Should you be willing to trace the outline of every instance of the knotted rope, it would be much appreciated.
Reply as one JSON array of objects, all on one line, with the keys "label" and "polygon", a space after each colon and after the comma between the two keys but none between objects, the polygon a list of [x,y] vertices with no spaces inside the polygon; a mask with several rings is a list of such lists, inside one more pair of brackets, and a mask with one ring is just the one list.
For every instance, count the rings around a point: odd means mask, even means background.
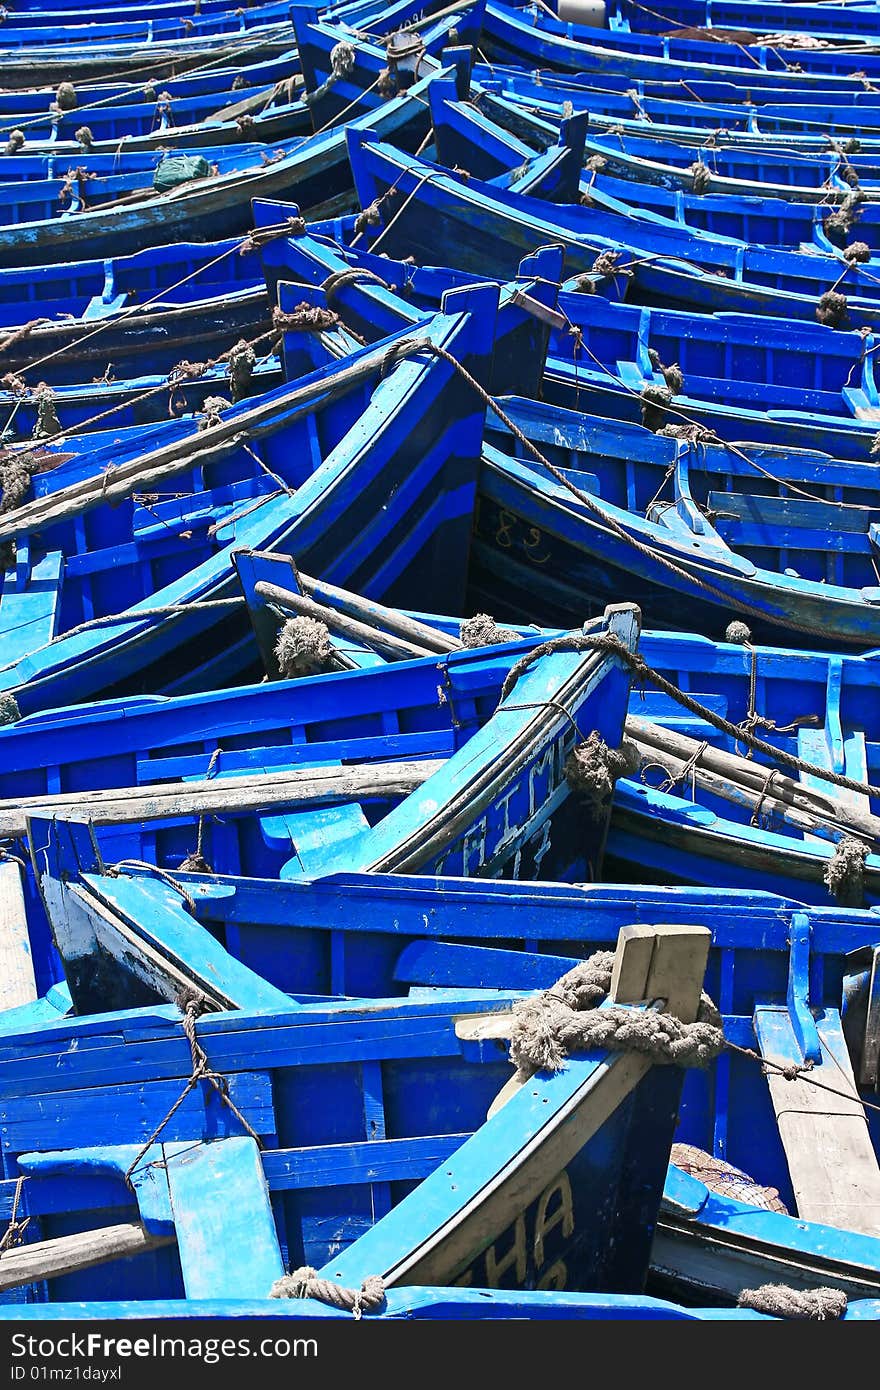
[{"label": "knotted rope", "polygon": [[232,401],[220,396],[205,397],[202,407],[201,417],[198,424],[198,430],[203,431],[221,424],[221,412],[231,407]]},{"label": "knotted rope", "polygon": [[339,322],[339,315],[334,311],[319,305],[313,305],[303,300],[290,312],[285,312],[278,307],[274,308],[272,318],[273,325],[283,331],[313,332],[320,333],[337,326]]},{"label": "knotted rope", "polygon": [[678,362],[668,366],[664,365],[657,350],[649,347],[648,357],[652,367],[664,377],[665,384],[673,395],[680,393],[684,387],[684,376]]},{"label": "knotted rope", "polygon": [[281,223],[269,227],[254,229],[242,241],[238,249],[238,254],[248,254],[254,252],[270,241],[282,237],[294,237],[304,235],[307,230],[307,222],[300,216],[290,216]]},{"label": "knotted rope", "polygon": [[262,1149],[262,1142],[229,1095],[229,1084],[227,1076],[212,1069],[207,1056],[198,1039],[196,1031],[196,1020],[208,1009],[208,1001],[200,992],[191,989],[182,991],[177,1002],[182,1014],[182,1026],[190,1048],[192,1064],[192,1072],[176,1101],[142,1147],[124,1175],[127,1185],[131,1187],[131,1176],[149,1149],[163,1131],[187,1097],[202,1082],[207,1082],[214,1090],[224,1105],[228,1107],[239,1121],[248,1136]]},{"label": "knotted rope", "polygon": [[354,232],[359,235],[363,233],[367,228],[379,226],[381,221],[381,214],[378,201],[374,201],[365,208],[356,216],[354,224]]},{"label": "knotted rope", "polygon": [[866,844],[852,836],[844,835],[836,844],[832,856],[825,866],[823,880],[837,901],[841,906],[860,908],[864,905],[864,883],[865,865],[870,851]]},{"label": "knotted rope", "polygon": [[840,328],[848,319],[848,302],[845,296],[834,290],[827,290],[820,298],[816,307],[815,316],[819,323],[834,328]]},{"label": "knotted rope", "polygon": [[55,102],[59,111],[68,111],[76,108],[78,104],[78,99],[74,86],[69,82],[61,82],[57,88]]},{"label": "knotted rope", "polygon": [[692,185],[694,193],[701,195],[707,191],[711,183],[711,170],[707,164],[700,159],[688,166],[686,172],[690,174],[692,179]]},{"label": "knotted rope", "polygon": [[9,692],[2,692],[0,696],[0,726],[7,726],[18,722],[21,718],[20,710],[15,696]]},{"label": "knotted rope", "polygon": [[859,188],[853,188],[845,195],[840,205],[829,214],[825,224],[827,229],[839,230],[848,234],[853,225],[858,221],[862,214],[861,204],[865,198],[864,192]]},{"label": "knotted rope", "polygon": [[200,816],[198,824],[197,843],[195,851],[184,858],[179,867],[179,872],[188,872],[212,874],[214,869],[205,858],[202,852],[204,824],[204,816]]},{"label": "knotted rope", "polygon": [[859,263],[864,263],[870,261],[871,257],[871,250],[867,243],[860,241],[850,243],[843,251],[843,258],[852,265]]},{"label": "knotted rope", "polygon": [[499,627],[489,614],[480,613],[460,622],[460,638],[465,648],[475,648],[500,644],[518,640],[519,634],[511,630]]},{"label": "knotted rope", "polygon": [[668,386],[650,383],[643,387],[639,395],[641,420],[642,425],[653,432],[658,432],[665,422],[668,413],[666,408],[672,401],[672,393]]},{"label": "knotted rope", "polygon": [[31,472],[26,462],[13,454],[0,460],[0,488],[2,492],[0,499],[0,515],[12,511],[22,504],[30,489],[31,483]]},{"label": "knotted rope", "polygon": [[275,656],[283,678],[298,678],[318,673],[326,669],[333,656],[333,649],[329,630],[323,622],[307,616],[298,616],[286,620],[278,635],[274,649]]},{"label": "knotted rope", "polygon": [[55,403],[55,394],[51,387],[42,381],[36,387],[33,394],[33,399],[37,408],[37,417],[31,436],[33,440],[45,439],[61,433],[62,428],[57,413]]},{"label": "knotted rope", "polygon": [[509,1056],[522,1080],[541,1070],[559,1071],[570,1051],[610,1050],[639,1052],[658,1064],[705,1067],[719,1056],[724,1046],[723,1032],[716,1023],[705,1021],[711,1011],[718,1017],[710,1000],[702,1002],[697,1022],[687,1024],[670,1014],[639,1010],[624,1006],[598,1007],[610,990],[614,952],[598,952],[569,971],[555,985],[531,999],[514,1004]]},{"label": "knotted rope", "polygon": [[751,642],[751,631],[747,625],[737,620],[733,620],[727,627],[725,631],[725,641],[734,644],[744,645]]},{"label": "knotted rope", "polygon": [[[595,259],[591,268],[590,276],[597,275],[603,278],[612,278],[618,275],[622,275],[628,278],[632,276],[633,271],[624,266],[619,265],[622,252],[607,250],[600,253]],[[592,291],[592,282],[588,277],[576,276],[578,290],[582,288],[580,282],[587,277]]]},{"label": "knotted rope", "polygon": [[695,444],[720,443],[718,436],[713,430],[696,423],[666,423],[656,434]]},{"label": "knotted rope", "polygon": [[360,1290],[351,1289],[320,1277],[313,1267],[303,1266],[275,1281],[270,1290],[269,1297],[295,1299],[312,1298],[345,1311],[350,1311],[356,1320],[360,1319],[364,1312],[374,1312],[385,1304],[385,1285],[381,1276],[369,1276],[363,1281]]},{"label": "knotted rope", "polygon": [[311,105],[322,98],[338,81],[347,78],[354,69],[356,61],[356,52],[353,46],[346,42],[340,41],[332,48],[330,54],[330,62],[331,70],[324,82],[312,91],[304,94],[304,99],[307,105]]},{"label": "knotted rope", "polygon": [[847,1294],[841,1290],[827,1287],[805,1290],[796,1290],[784,1285],[767,1284],[752,1290],[742,1290],[737,1299],[737,1306],[781,1318],[808,1320],[828,1320],[842,1318],[848,1306]]},{"label": "knotted rope", "polygon": [[239,401],[247,395],[247,389],[252,377],[256,363],[256,354],[253,347],[244,339],[240,339],[228,352],[228,372],[233,403]]},{"label": "knotted rope", "polygon": [[585,740],[573,749],[566,760],[564,771],[568,785],[586,801],[592,820],[601,820],[609,809],[616,781],[621,776],[632,777],[637,772],[641,762],[639,750],[632,742],[624,740],[619,749],[611,749],[596,731],[592,731]]},{"label": "knotted rope", "polygon": [[346,286],[366,282],[372,282],[383,288],[389,288],[387,282],[370,270],[363,268],[353,268],[340,271],[332,272],[322,283],[320,287],[324,293],[328,305],[332,303],[338,292]]}]

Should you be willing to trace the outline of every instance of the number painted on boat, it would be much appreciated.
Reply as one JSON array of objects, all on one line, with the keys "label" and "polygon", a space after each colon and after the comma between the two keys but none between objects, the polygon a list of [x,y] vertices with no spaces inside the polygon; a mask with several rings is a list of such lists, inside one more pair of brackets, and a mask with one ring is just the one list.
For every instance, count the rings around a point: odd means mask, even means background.
[{"label": "number painted on boat", "polygon": [[530,562],[539,565],[545,564],[550,558],[550,552],[539,553],[544,545],[544,539],[541,530],[535,526],[527,526],[513,513],[501,508],[498,514],[498,523],[496,527],[494,538],[496,544],[503,549],[520,548]]}]

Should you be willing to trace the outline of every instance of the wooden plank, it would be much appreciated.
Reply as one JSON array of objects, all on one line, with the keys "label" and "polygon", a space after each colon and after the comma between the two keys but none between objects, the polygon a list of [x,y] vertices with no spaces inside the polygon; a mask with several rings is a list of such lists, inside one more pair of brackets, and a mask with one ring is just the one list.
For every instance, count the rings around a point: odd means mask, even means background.
[{"label": "wooden plank", "polygon": [[22,1006],[33,1002],[38,998],[28,928],[21,873],[18,862],[11,860],[0,861],[0,1010]]},{"label": "wooden plank", "polygon": [[[180,1096],[187,1078],[180,1075],[171,1079],[134,1084],[98,1085],[24,1097],[0,1103],[0,1140],[4,1154],[43,1150],[48,1144],[67,1149],[114,1144],[122,1136],[130,1143],[144,1143]],[[207,1134],[221,1136],[241,1134],[241,1122],[206,1082],[191,1091],[162,1132],[163,1139],[192,1141]],[[273,1134],[276,1128],[270,1075],[261,1071],[236,1072],[226,1071],[231,1099],[257,1134]]]},{"label": "wooden plank", "polygon": [[0,835],[22,835],[26,833],[29,816],[57,817],[89,821],[93,824],[136,824],[162,817],[233,813],[273,806],[306,802],[329,804],[373,797],[404,796],[415,790],[444,765],[440,759],[360,767],[303,768],[287,772],[228,778],[218,777],[180,784],[91,791],[85,801],[82,793],[36,796],[26,802],[12,798],[0,800]]},{"label": "wooden plank", "polygon": [[0,1260],[0,1290],[6,1290],[33,1282],[37,1282],[123,1258],[128,1258],[173,1242],[172,1237],[155,1237],[147,1235],[139,1224],[120,1224],[115,1226],[65,1236],[8,1250]]},{"label": "wooden plank", "polygon": [[285,1273],[264,1174],[257,1145],[250,1137],[236,1137],[194,1146],[165,1146],[167,1174],[186,1298],[266,1298],[273,1283]]},{"label": "wooden plank", "polygon": [[[817,1024],[822,1060],[808,1076],[790,1081],[773,1071],[767,1071],[767,1082],[788,1164],[799,1215],[804,1219],[880,1237],[880,1174],[864,1110],[858,1095],[838,1012],[827,1008]],[[787,1008],[760,1005],[755,1011],[755,1031],[762,1056],[782,1065],[801,1064],[802,1059]],[[809,1083],[811,1076],[845,1095],[834,1094]]]}]

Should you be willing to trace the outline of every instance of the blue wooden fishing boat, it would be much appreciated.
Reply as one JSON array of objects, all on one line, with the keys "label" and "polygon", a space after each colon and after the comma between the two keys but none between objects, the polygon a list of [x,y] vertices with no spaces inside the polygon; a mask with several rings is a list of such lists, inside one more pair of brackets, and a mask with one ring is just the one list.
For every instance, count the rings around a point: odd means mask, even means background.
[{"label": "blue wooden fishing boat", "polygon": [[559,243],[564,247],[568,274],[590,271],[602,251],[616,252],[633,277],[628,296],[704,312],[742,311],[815,321],[821,297],[831,291],[847,273],[846,322],[855,329],[879,322],[874,280],[858,266],[841,265],[840,257],[772,250],[681,229],[671,222],[662,227],[587,207],[564,207],[472,178],[465,178],[369,138],[368,132],[350,128],[346,131],[358,195],[363,208],[375,208],[379,220],[367,227],[363,236],[369,247],[381,236],[387,254],[410,255],[421,261],[455,259],[458,266],[480,272],[512,274],[519,259],[538,244]]},{"label": "blue wooden fishing boat", "polygon": [[[123,689],[203,688],[229,678],[248,657],[243,607],[233,594],[232,550],[241,545],[303,544],[315,565],[378,595],[410,594],[432,583],[433,543],[441,547],[450,581],[469,529],[484,407],[456,371],[421,344],[441,347],[479,378],[492,351],[497,290],[448,301],[449,312],[423,322],[418,341],[363,349],[302,381],[212,415],[200,424],[178,420],[135,432],[127,451],[118,436],[101,448],[86,439],[81,456],[68,444],[52,470],[36,473],[48,490],[5,516],[8,536],[17,538],[18,549],[2,595],[5,666],[0,677],[22,712]],[[199,661],[191,664],[194,641],[199,642]]]},{"label": "blue wooden fishing boat", "polygon": [[302,100],[302,80],[296,70],[295,57],[289,62],[287,79],[247,92],[208,93],[173,99],[162,83],[160,92],[153,85],[146,96],[135,89],[125,103],[117,101],[105,107],[100,104],[101,98],[59,112],[55,100],[45,113],[24,115],[3,110],[0,120],[7,141],[4,162],[16,174],[27,159],[52,154],[88,167],[101,155],[116,168],[131,168],[135,152],[202,147],[211,155],[214,147],[247,142],[267,145],[312,133],[308,105]]},{"label": "blue wooden fishing boat", "polygon": [[[860,658],[775,648],[721,644],[700,637],[653,632],[641,641],[641,684],[631,695],[626,730],[636,768],[619,774],[607,872],[624,879],[638,875],[667,882],[764,886],[817,903],[876,901],[880,823],[875,768],[879,759],[870,692],[876,679],[876,654]],[[387,657],[383,639],[396,620],[387,610],[310,579],[297,587],[283,556],[255,555],[238,561],[269,677],[278,675],[271,659],[285,615],[302,611],[323,622],[337,642],[356,636],[369,651]],[[470,602],[484,607],[495,601],[506,616],[517,611],[516,560],[511,556],[506,592],[486,584],[476,555],[469,576]],[[410,631],[411,642],[429,649],[431,627]],[[439,624],[450,647],[463,640],[447,622]],[[756,730],[767,733],[756,755],[749,741]],[[527,537],[536,544],[544,538],[537,529]],[[553,597],[552,574],[546,592]]]},{"label": "blue wooden fishing boat", "polygon": [[622,30],[589,31],[589,40],[574,37],[570,27],[548,16],[545,11],[513,9],[497,0],[488,1],[479,44],[490,59],[515,64],[524,69],[551,69],[567,72],[603,72],[609,70],[638,78],[661,80],[673,66],[678,79],[722,77],[752,93],[770,93],[792,82],[790,65],[797,61],[804,70],[793,75],[798,86],[811,87],[830,84],[857,87],[861,79],[854,75],[860,71],[870,78],[877,75],[880,56],[865,44],[829,50],[800,49],[783,58],[767,48],[764,63],[735,44],[724,44],[707,38],[702,40],[668,38]]},{"label": "blue wooden fishing boat", "polygon": [[[730,447],[670,415],[671,430],[661,434],[510,396],[502,403],[507,422],[490,413],[470,569],[473,603],[510,621],[527,614],[541,622],[566,626],[578,617],[594,592],[602,603],[623,590],[637,599],[650,625],[699,629],[721,635],[736,607],[762,637],[782,631],[800,646],[820,639],[870,647],[876,643],[875,502],[873,464],[837,461],[827,454],[743,444]],[[322,237],[275,241],[263,250],[270,277],[286,272],[317,285],[353,261],[386,283],[343,284],[333,296],[337,311],[359,331],[371,335],[414,319],[415,308],[443,283],[442,273],[349,253],[347,262]],[[634,350],[653,372],[649,326],[656,311],[628,309],[589,295],[578,301],[608,318],[633,314]],[[702,325],[717,333],[719,320],[700,320],[683,327],[675,346],[707,367],[709,338],[695,332]],[[767,333],[755,325],[742,336],[743,363],[728,370],[741,379],[763,336],[762,359],[769,362]],[[627,395],[620,335],[613,342],[622,394],[637,414],[640,400],[632,384]],[[551,356],[541,389],[546,397],[560,391],[561,362]],[[577,384],[596,378],[580,366],[583,356],[566,378],[575,404]],[[797,370],[792,331],[778,353],[788,372]],[[672,361],[667,339],[652,350]],[[819,359],[814,350],[803,360],[811,372]],[[551,475],[531,451],[536,450],[556,472]],[[852,334],[855,364],[863,343]],[[825,334],[841,347],[848,335]],[[643,460],[653,460],[640,485]],[[734,331],[723,352],[733,352]],[[278,218],[269,207],[257,215]],[[655,593],[644,582],[650,572]]]},{"label": "blue wooden fishing boat", "polygon": [[297,4],[291,11],[301,68],[316,132],[324,129],[357,111],[377,109],[391,96],[404,92],[429,73],[445,47],[477,45],[481,31],[486,0],[462,0],[457,8],[436,0],[399,0],[385,8],[373,6],[344,7],[336,13],[322,14],[315,5]]},{"label": "blue wooden fishing boat", "polygon": [[90,16],[88,24],[59,22],[59,17],[48,14],[44,25],[29,21],[19,28],[14,21],[3,25],[4,47],[14,53],[19,50],[38,62],[42,45],[52,48],[76,47],[87,52],[93,46],[136,49],[154,43],[181,41],[201,42],[210,37],[237,35],[283,25],[288,19],[290,7],[286,0],[272,0],[268,3],[235,10],[181,18],[175,15],[162,17],[161,9],[155,17],[115,20],[104,20]]},{"label": "blue wooden fishing boat", "polygon": [[[678,143],[778,150],[782,133],[787,147],[796,153],[806,152],[825,153],[829,143],[828,121],[821,118],[833,111],[842,139],[852,139],[856,132],[848,127],[847,105],[837,93],[825,94],[817,107],[806,97],[800,110],[790,103],[747,102],[724,84],[711,87],[722,100],[695,102],[670,71],[668,82],[631,81],[623,92],[615,90],[609,78],[586,74],[579,81],[578,74],[526,73],[514,65],[477,63],[472,66],[473,78],[485,91],[495,91],[539,114],[558,118],[566,101],[576,111],[588,110],[591,129],[596,133],[618,132],[638,138],[648,133],[671,135]],[[876,134],[869,130],[858,130],[858,144],[865,150],[877,150]],[[852,93],[850,106],[857,105],[858,93]]]},{"label": "blue wooden fishing boat", "polygon": [[[45,880],[61,941],[81,943],[95,931],[107,957],[162,999],[184,988],[205,991],[213,1003],[255,1008],[258,987],[243,966],[297,996],[328,991],[359,994],[550,987],[565,970],[614,943],[622,926],[641,931],[660,914],[668,926],[706,920],[713,925],[705,988],[720,1004],[725,1036],[738,1048],[686,1082],[652,1255],[651,1291],[689,1300],[734,1300],[743,1289],[778,1280],[792,1288],[837,1287],[851,1298],[876,1297],[880,1279],[880,1172],[864,1105],[876,1082],[876,919],[873,913],[802,905],[758,891],[676,890],[611,884],[580,886],[343,875],[282,884],[233,876],[174,875],[178,894],[136,867],[112,878],[101,871],[89,841],[58,837]],[[847,1152],[847,1173],[815,1171],[814,1150],[820,1144]],[[811,1114],[798,1133],[780,1100],[780,1084]],[[779,1083],[772,1068],[780,1059],[804,1069],[803,1080]],[[813,1081],[849,1096],[825,1102]],[[35,830],[41,844],[48,838],[45,823]]]},{"label": "blue wooden fishing boat", "polygon": [[[815,36],[831,35],[839,38],[846,34],[869,39],[876,39],[872,8],[853,4],[812,4],[758,3],[754,0],[672,0],[664,5],[664,14],[653,12],[629,0],[617,0],[608,9],[607,20],[608,28],[662,33],[675,26],[703,28],[711,35],[717,29],[723,41],[725,30],[753,30],[756,35],[770,35],[793,31],[796,36],[808,33]],[[777,44],[763,43],[761,47],[786,47],[784,40]]]},{"label": "blue wooden fishing boat", "polygon": [[[507,678],[528,645],[517,640],[500,652],[437,652],[428,659],[263,690],[224,691],[198,698],[105,703],[90,707],[79,720],[65,712],[16,727],[5,764],[23,799],[3,802],[2,833],[8,844],[24,839],[27,815],[69,816],[82,801],[82,789],[72,785],[83,777],[91,783],[91,823],[104,827],[101,854],[153,867],[160,877],[184,861],[286,880],[358,865],[371,872],[445,869],[465,875],[535,876],[540,866],[564,878],[592,876],[598,871],[610,803],[610,782],[587,818],[571,806],[565,764],[573,747],[589,736],[614,749],[620,742],[630,678],[618,655],[569,647],[544,659],[508,699]],[[73,727],[83,730],[82,757],[55,766],[64,791],[24,791],[24,778],[12,772],[32,740],[67,750]],[[635,611],[624,606],[592,630],[614,634],[630,650],[638,637]],[[209,704],[216,719],[210,752],[197,751],[193,737]],[[76,1000],[97,998],[91,978],[100,962],[80,960]],[[131,743],[125,711],[134,718],[153,755]],[[443,669],[444,700],[437,697],[438,666]],[[43,836],[33,843],[38,868]],[[102,737],[88,740],[86,725]],[[344,723],[344,740],[333,734]]]},{"label": "blue wooden fishing boat", "polygon": [[[364,1005],[300,1005],[266,986],[260,1012],[230,1011],[205,1016],[197,1003],[58,1021],[0,1039],[5,1171],[22,1175],[16,1217],[27,1209],[29,1241],[2,1260],[0,1283],[28,1299],[42,1286],[53,1300],[261,1298],[296,1296],[296,1282],[284,1277],[307,1264],[355,1294],[368,1279],[366,1308],[381,1308],[385,1288],[458,1283],[641,1292],[683,1073],[632,1051],[572,1050],[559,1070],[514,1074],[491,1018],[518,996],[461,994]],[[710,933],[698,927],[623,934],[604,988],[629,1028],[658,1010],[688,1025],[697,1015]],[[224,1089],[189,1081],[194,1064],[188,1033]],[[530,1230],[521,1258],[505,1258],[508,1231]],[[248,1260],[229,1260],[246,1225]],[[184,1101],[163,1121],[169,1102],[188,1086]],[[41,1141],[51,1115],[52,1149]]]},{"label": "blue wooden fishing boat", "polygon": [[[0,229],[0,263],[4,266],[42,265],[47,257],[60,256],[65,260],[124,254],[154,244],[180,240],[216,239],[250,229],[250,200],[257,196],[290,196],[294,191],[303,206],[337,211],[341,199],[345,207],[354,205],[343,129],[338,129],[305,140],[282,142],[283,156],[257,157],[246,167],[214,175],[210,170],[165,193],[153,193],[132,202],[87,208],[72,217],[53,216],[18,226],[12,223]],[[386,138],[399,140],[414,149],[428,126],[419,83],[416,90],[391,100],[361,118]]]}]

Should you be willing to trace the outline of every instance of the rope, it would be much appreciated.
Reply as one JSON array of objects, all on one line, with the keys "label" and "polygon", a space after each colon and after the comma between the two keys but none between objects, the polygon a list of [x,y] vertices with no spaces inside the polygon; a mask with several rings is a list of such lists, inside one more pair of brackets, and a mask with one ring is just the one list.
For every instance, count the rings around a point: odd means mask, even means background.
[{"label": "rope", "polygon": [[819,1320],[838,1319],[843,1317],[848,1305],[848,1297],[844,1291],[829,1287],[801,1290],[797,1290],[784,1285],[767,1284],[752,1290],[742,1290],[737,1298],[737,1306],[781,1318]]},{"label": "rope", "polygon": [[538,645],[514,664],[506,676],[501,693],[501,701],[507,696],[525,670],[541,657],[563,650],[574,651],[599,650],[619,657],[640,681],[650,682],[688,710],[733,740],[738,738],[770,759],[833,784],[869,797],[880,797],[880,787],[853,779],[829,769],[810,763],[771,744],[705,706],[647,664],[640,654],[630,652],[616,635],[607,633],[597,635],[570,633]]},{"label": "rope", "polygon": [[615,953],[599,951],[570,970],[556,984],[533,998],[514,1004],[509,1056],[522,1080],[540,1070],[559,1071],[569,1051],[603,1049],[640,1052],[656,1063],[705,1067],[719,1056],[724,1046],[724,1035],[718,1024],[706,1021],[711,1005],[707,999],[695,1023],[686,1024],[674,1016],[622,1006],[598,1007],[610,990]]},{"label": "rope", "polygon": [[20,1221],[16,1219],[24,1182],[24,1175],[19,1175],[14,1193],[11,1216],[5,1232],[0,1240],[0,1257],[10,1249],[19,1246],[22,1242],[24,1233],[31,1219],[29,1216]]},{"label": "rope", "polygon": [[262,1150],[262,1141],[230,1097],[228,1077],[211,1069],[207,1055],[198,1040],[196,1030],[196,1020],[208,1007],[206,998],[194,990],[184,991],[178,1001],[183,1015],[182,1026],[190,1047],[193,1070],[180,1095],[140,1150],[124,1176],[127,1185],[132,1189],[131,1176],[145,1155],[190,1093],[201,1082],[208,1082],[224,1104],[230,1109],[248,1134]]},{"label": "rope", "polygon": [[286,620],[277,637],[274,652],[281,675],[287,679],[312,675],[326,670],[334,655],[329,629],[322,621],[301,615]]},{"label": "rope", "polygon": [[117,877],[119,873],[132,868],[146,870],[165,883],[183,899],[190,912],[195,916],[197,904],[186,888],[167,870],[152,862],[129,858],[119,861],[112,865],[106,866],[104,872],[109,877]]},{"label": "rope", "polygon": [[489,614],[479,613],[470,618],[462,620],[460,624],[460,639],[464,647],[469,649],[501,644],[519,640],[519,634],[509,629],[499,627]]},{"label": "rope", "polygon": [[339,315],[333,310],[302,301],[290,312],[286,312],[275,306],[272,318],[274,327],[283,331],[303,331],[321,333],[336,326],[339,322]]},{"label": "rope", "polygon": [[823,880],[841,906],[861,908],[864,904],[864,883],[865,867],[869,852],[868,846],[853,836],[845,835],[836,843],[832,856],[825,866]]},{"label": "rope", "polygon": [[[239,59],[242,55],[259,49],[275,42],[282,32],[290,26],[288,21],[274,25],[258,42],[220,52],[203,63],[186,69],[185,76],[192,76],[201,71],[215,67],[225,62]],[[135,89],[142,87],[140,82],[123,83],[121,91],[76,108],[80,111],[92,110],[127,99]],[[166,58],[107,75],[100,80],[102,84],[129,76],[133,72],[143,73],[173,64],[174,58]],[[26,127],[46,122],[46,113],[42,113],[20,122],[20,127]],[[0,129],[0,137],[5,132]]]},{"label": "rope", "polygon": [[369,1276],[363,1281],[360,1290],[354,1290],[320,1277],[314,1268],[305,1265],[275,1281],[270,1290],[269,1297],[295,1299],[312,1298],[345,1311],[351,1311],[356,1321],[361,1319],[363,1312],[373,1312],[385,1303],[385,1285],[381,1276]]},{"label": "rope", "polygon": [[332,272],[322,283],[320,288],[324,293],[327,303],[331,305],[338,292],[346,286],[366,282],[376,283],[382,288],[387,289],[391,287],[375,273],[367,269],[353,268],[347,270]]},{"label": "rope", "polygon": [[616,782],[621,776],[633,776],[640,763],[640,753],[633,743],[625,740],[619,749],[611,749],[594,729],[586,740],[574,748],[566,760],[564,771],[568,785],[579,794],[588,806],[591,818],[595,821],[604,819],[609,809]]},{"label": "rope", "polygon": [[[74,347],[78,348],[109,328],[117,326],[122,319],[141,313],[161,299],[237,252],[243,252],[261,245],[277,236],[291,235],[300,219],[286,219],[281,223],[252,231],[245,237],[228,247],[207,263],[200,264],[176,282],[157,291],[145,301],[124,307],[116,313],[102,320],[90,331],[73,341],[25,365],[20,371],[31,371],[63,355]],[[0,346],[1,351],[9,348],[21,337],[46,320],[34,320],[6,338]]]},{"label": "rope", "polygon": [[[185,857],[179,866],[178,871],[186,874],[191,872],[213,874],[214,870],[205,858],[202,851],[205,816],[201,815],[198,822],[197,843],[195,852]],[[180,887],[175,880],[175,886]]]},{"label": "rope", "polygon": [[[182,380],[193,379],[227,360],[235,347],[203,363],[192,364],[184,360],[170,371],[164,381],[113,405],[91,417],[63,430],[65,440],[94,429],[97,424],[122,410],[129,408],[157,394],[179,385]],[[237,347],[245,343],[250,349],[277,336],[277,330],[273,328],[248,341],[241,338]],[[14,457],[18,460],[37,450],[38,442],[17,449]]]}]

